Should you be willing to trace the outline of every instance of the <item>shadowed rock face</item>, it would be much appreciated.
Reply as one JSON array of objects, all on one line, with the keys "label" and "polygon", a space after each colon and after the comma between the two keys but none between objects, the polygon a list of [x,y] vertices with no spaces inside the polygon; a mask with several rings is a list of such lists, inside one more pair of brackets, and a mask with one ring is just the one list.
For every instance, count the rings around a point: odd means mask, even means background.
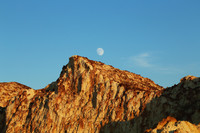
[{"label": "shadowed rock face", "polygon": [[[149,130],[153,133],[158,131],[163,132],[169,131],[184,132],[199,133],[200,131],[200,78],[199,78],[192,76],[187,76],[183,78],[182,78],[180,83],[179,84],[165,90],[159,98],[152,100],[152,101],[149,105],[144,112],[145,113],[149,112],[149,116],[155,116],[152,122],[153,123],[148,125],[148,128],[154,128],[153,130]],[[170,116],[172,116],[172,118],[177,120],[177,122],[174,122],[174,121],[170,119],[164,124],[162,122],[158,122]],[[158,123],[157,127],[155,125]],[[156,106],[156,108],[152,109]]]},{"label": "shadowed rock face", "polygon": [[[112,122],[104,126],[101,130],[103,132],[107,131],[109,132],[113,131],[114,132],[122,131],[123,132],[133,132],[135,133],[150,132],[154,133],[161,132],[163,133],[171,131],[175,132],[195,132],[199,133],[200,131],[200,78],[199,78],[192,76],[189,79],[187,75],[187,77],[183,78],[179,84],[169,88],[164,89],[162,93],[162,94],[154,98],[148,103],[147,102],[146,107],[144,110],[139,116],[134,118],[135,119],[130,120],[131,125],[127,126],[126,122],[120,122],[112,123]],[[121,130],[123,129],[122,127],[126,127],[125,130]],[[113,126],[115,127],[113,128],[109,128]]]},{"label": "shadowed rock face", "polygon": [[[73,56],[69,59],[69,63],[65,66],[63,68],[59,78],[47,86],[43,89],[37,90],[29,89],[8,98],[7,102],[0,111],[0,122],[2,122],[4,126],[0,126],[0,129],[2,129],[9,133],[12,132],[80,132],[143,132],[146,130],[149,132],[157,130],[156,125],[169,115],[175,119],[180,120],[181,114],[178,118],[174,115],[177,111],[173,111],[175,107],[171,108],[172,104],[175,106],[179,106],[179,102],[173,102],[179,99],[185,99],[184,97],[190,95],[187,93],[181,93],[179,87],[189,84],[187,78],[182,81],[184,85],[178,85],[171,88],[164,89],[160,86],[156,84],[148,78],[144,78],[139,75],[126,71],[120,70],[102,63],[90,60],[84,57],[77,56]],[[198,108],[194,107],[189,115],[193,114],[192,117],[192,121],[196,124],[200,122],[195,117],[199,115]],[[181,106],[179,110],[180,111],[187,101],[180,101]],[[199,88],[192,85],[195,89],[195,93],[199,93]],[[196,95],[196,99],[192,102],[196,103],[198,99]],[[198,78],[192,79],[189,81],[197,80]],[[160,116],[154,117],[155,113]],[[197,81],[197,86],[199,85],[199,80]],[[189,119],[184,118],[187,122]],[[190,88],[190,84],[189,87],[184,88]],[[169,99],[164,99],[169,97]]]}]

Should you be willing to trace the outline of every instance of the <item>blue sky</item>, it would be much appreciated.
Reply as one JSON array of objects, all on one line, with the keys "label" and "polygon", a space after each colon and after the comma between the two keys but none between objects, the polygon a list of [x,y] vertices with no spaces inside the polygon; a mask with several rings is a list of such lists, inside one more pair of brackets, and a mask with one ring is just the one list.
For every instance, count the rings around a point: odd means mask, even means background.
[{"label": "blue sky", "polygon": [[[179,82],[180,78],[187,75],[199,76],[200,70],[199,52],[200,48],[200,0],[122,0],[56,0],[8,0],[0,2],[0,82],[16,81],[36,89],[42,88],[58,78],[63,65],[68,64],[68,58],[73,55],[78,55],[87,57],[90,59],[100,61],[118,68],[132,72],[150,78],[156,83],[164,87],[171,86]],[[104,48],[104,56],[97,55],[96,48]]]}]

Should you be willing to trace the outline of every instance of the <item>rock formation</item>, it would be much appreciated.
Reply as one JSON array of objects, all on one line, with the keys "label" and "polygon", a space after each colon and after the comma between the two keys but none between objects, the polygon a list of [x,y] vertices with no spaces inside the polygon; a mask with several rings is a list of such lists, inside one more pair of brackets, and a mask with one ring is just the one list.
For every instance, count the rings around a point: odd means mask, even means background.
[{"label": "rock formation", "polygon": [[[0,131],[9,133],[22,132],[47,132],[51,133],[66,132],[134,132],[139,133],[146,132],[167,131],[175,130],[179,131],[183,127],[189,126],[196,131],[200,131],[198,124],[200,123],[200,78],[188,77],[181,80],[181,83],[170,88],[164,88],[156,84],[151,80],[130,72],[120,70],[100,62],[90,60],[84,57],[77,56],[73,56],[69,59],[69,63],[63,67],[59,78],[44,88],[39,90],[34,90],[25,86],[15,83],[15,85],[5,87],[1,84],[10,84],[8,83],[1,83],[0,86],[0,107]],[[14,92],[12,88],[18,89]],[[193,131],[193,130],[182,130],[185,131]],[[169,124],[171,128],[167,128]]]},{"label": "rock formation", "polygon": [[14,96],[20,95],[25,92],[33,92],[34,90],[29,87],[26,86],[16,82],[11,82],[7,83],[0,83],[0,132],[5,132],[6,130],[6,105],[7,107],[9,103],[11,98],[16,97]]},{"label": "rock formation", "polygon": [[11,98],[17,95],[19,94],[17,93],[22,93],[24,91],[30,90],[31,88],[16,82],[9,82],[7,83],[0,83],[0,106],[3,107],[7,106],[8,103]]},{"label": "rock formation", "polygon": [[[162,94],[154,98],[148,103],[147,102],[146,107],[142,113],[137,117],[131,120],[130,121],[131,125],[130,125],[122,132],[136,132],[141,133],[146,132],[150,132],[154,133],[159,132],[163,133],[171,131],[174,132],[183,133],[187,132],[198,133],[200,132],[200,78],[199,78],[192,76],[189,76],[182,78],[181,82],[177,85],[172,86],[174,87],[167,88],[163,90]],[[122,129],[122,127],[128,122],[121,122],[113,123],[111,122],[103,127],[101,130],[103,131],[107,130],[109,131],[114,130],[114,132],[117,132]],[[114,125],[113,129],[109,128],[112,127],[109,125]]]}]

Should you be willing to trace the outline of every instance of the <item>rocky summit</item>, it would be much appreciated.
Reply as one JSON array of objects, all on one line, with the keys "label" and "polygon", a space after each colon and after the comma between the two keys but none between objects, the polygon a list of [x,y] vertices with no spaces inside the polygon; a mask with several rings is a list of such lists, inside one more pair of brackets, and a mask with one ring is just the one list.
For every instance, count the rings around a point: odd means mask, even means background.
[{"label": "rocky summit", "polygon": [[168,88],[164,88],[156,84],[151,80],[130,72],[121,70],[118,69],[100,62],[89,60],[88,58],[79,56],[71,56],[68,64],[64,66],[58,79],[45,87],[44,89],[35,90],[21,84],[13,82],[9,83],[0,83],[0,132],[7,133],[65,133],[78,132],[83,133],[105,132],[110,133],[117,132],[122,133],[129,132],[138,133],[149,132],[153,133],[160,132],[162,133],[167,132],[192,132],[196,133],[200,132],[200,78],[189,76],[182,78],[180,83]]}]

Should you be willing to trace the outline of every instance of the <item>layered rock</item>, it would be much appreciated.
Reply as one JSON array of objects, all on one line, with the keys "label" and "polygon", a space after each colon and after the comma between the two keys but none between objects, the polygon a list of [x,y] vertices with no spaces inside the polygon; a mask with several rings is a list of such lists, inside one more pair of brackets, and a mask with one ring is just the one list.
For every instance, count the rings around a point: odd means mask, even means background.
[{"label": "layered rock", "polygon": [[[175,129],[177,131],[187,126],[191,127],[195,130],[199,131],[199,126],[198,126],[200,118],[200,104],[200,79],[192,76],[183,78],[179,84],[166,89],[156,84],[151,80],[127,71],[123,71],[102,63],[90,60],[84,57],[74,56],[69,59],[69,63],[65,66],[63,68],[59,78],[44,88],[39,90],[35,90],[28,88],[15,95],[6,98],[6,103],[1,99],[1,104],[4,105],[0,110],[0,131],[11,133],[18,132],[47,132],[51,133],[64,132],[128,132],[143,133],[141,132],[171,131]],[[182,130],[185,131],[194,131],[192,130]],[[4,89],[2,86],[0,89]]]}]

